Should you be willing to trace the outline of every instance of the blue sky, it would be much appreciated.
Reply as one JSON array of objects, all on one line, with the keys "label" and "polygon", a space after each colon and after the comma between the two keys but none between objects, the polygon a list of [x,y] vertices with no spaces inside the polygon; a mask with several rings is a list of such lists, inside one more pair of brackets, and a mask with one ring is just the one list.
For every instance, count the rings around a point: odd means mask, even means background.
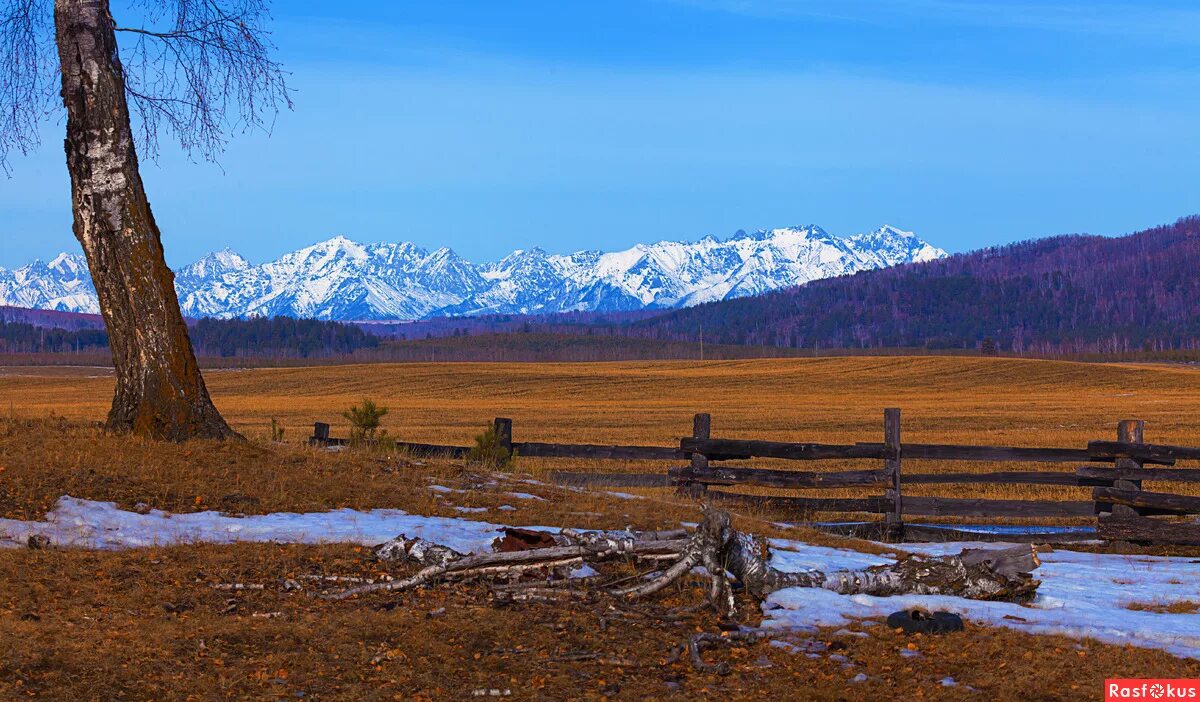
[{"label": "blue sky", "polygon": [[[310,2],[275,2],[275,38],[296,90],[296,110],[281,115],[272,134],[238,135],[217,165],[190,162],[169,148],[143,172],[172,266],[228,245],[256,262],[339,233],[362,241],[409,240],[428,247],[448,245],[471,260],[486,260],[535,244],[552,251],[622,248],[639,241],[728,235],[737,229],[815,223],[838,235],[889,224],[915,230],[933,243],[954,251],[1069,231],[1114,235],[1200,211],[1200,10],[1191,2],[1106,3],[927,0],[703,0]],[[71,235],[68,181],[61,150],[62,119],[48,121],[40,151],[14,160],[13,177],[0,182],[0,267],[79,248]]]}]

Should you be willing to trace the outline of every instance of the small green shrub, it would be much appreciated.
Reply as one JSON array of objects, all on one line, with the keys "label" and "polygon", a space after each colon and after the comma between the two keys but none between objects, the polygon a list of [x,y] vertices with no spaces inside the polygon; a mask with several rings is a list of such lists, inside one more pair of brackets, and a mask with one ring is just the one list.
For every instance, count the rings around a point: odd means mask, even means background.
[{"label": "small green shrub", "polygon": [[379,406],[372,400],[365,398],[360,403],[343,413],[343,417],[351,422],[351,443],[358,443],[365,442],[374,443],[377,439],[377,434],[382,418],[389,413],[388,408]]},{"label": "small green shrub", "polygon": [[468,453],[466,460],[467,465],[480,467],[488,469],[510,470],[515,466],[516,452],[510,453],[506,447],[502,444],[494,426],[489,426],[484,432],[474,438],[475,444]]}]

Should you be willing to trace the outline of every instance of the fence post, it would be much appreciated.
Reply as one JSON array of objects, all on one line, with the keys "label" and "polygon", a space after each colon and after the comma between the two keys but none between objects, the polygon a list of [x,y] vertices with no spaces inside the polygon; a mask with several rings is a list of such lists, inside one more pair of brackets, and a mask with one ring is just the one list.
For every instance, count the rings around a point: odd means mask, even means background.
[{"label": "fence post", "polygon": [[[1117,442],[1140,444],[1144,443],[1144,431],[1145,423],[1141,420],[1120,420],[1117,427]],[[1122,458],[1115,461],[1115,468],[1120,469],[1143,469],[1143,461],[1132,459]],[[1113,483],[1115,489],[1140,491],[1142,487],[1142,481],[1118,480]],[[1139,513],[1137,508],[1124,505],[1113,505],[1111,513],[1115,516],[1137,516]]]},{"label": "fence post", "polygon": [[330,425],[322,422],[315,422],[314,424],[313,435],[310,441],[311,444],[318,445],[323,445],[327,444],[329,439]]},{"label": "fence post", "polygon": [[494,418],[494,432],[497,438],[497,442],[504,448],[507,456],[511,457],[513,452],[512,445],[512,420],[508,418],[498,418]]},{"label": "fence post", "polygon": [[[704,454],[693,452],[691,456],[689,468],[685,473],[686,480],[678,486],[678,493],[684,496],[696,498],[702,497],[707,490],[707,485],[694,482],[690,479],[694,471],[708,468],[708,458]],[[696,413],[693,419],[693,438],[708,440],[711,436],[711,415],[707,413]]]},{"label": "fence post", "polygon": [[885,460],[884,470],[891,478],[891,488],[885,494],[885,498],[890,497],[893,502],[891,511],[886,513],[885,524],[888,536],[902,537],[903,523],[902,486],[901,477],[901,412],[899,408],[886,408],[884,412],[884,445],[888,456]]}]

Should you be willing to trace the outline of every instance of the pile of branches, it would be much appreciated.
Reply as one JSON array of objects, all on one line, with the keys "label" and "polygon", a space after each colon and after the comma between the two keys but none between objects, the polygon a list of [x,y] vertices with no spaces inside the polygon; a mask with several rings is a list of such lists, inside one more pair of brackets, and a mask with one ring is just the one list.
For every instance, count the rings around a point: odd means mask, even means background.
[{"label": "pile of branches", "polygon": [[[1028,601],[1040,583],[1030,574],[1040,564],[1031,545],[1001,550],[966,550],[954,556],[907,555],[896,562],[855,571],[825,572],[821,571],[785,572],[770,566],[770,548],[757,536],[736,531],[726,511],[706,509],[702,523],[690,534],[683,530],[660,532],[562,531],[556,534],[509,529],[491,553],[467,555],[423,539],[400,536],[375,548],[379,560],[412,562],[423,566],[417,573],[402,579],[364,584],[324,596],[336,601],[372,592],[397,592],[444,582],[489,579],[498,602],[506,603],[592,599],[603,595],[633,600],[649,597],[693,572],[708,578],[707,601],[725,621],[738,614],[732,583],[736,583],[757,601],[778,590],[795,587],[821,588],[843,594],[886,596],[904,594],[949,595],[982,600]],[[651,572],[633,579],[603,582],[597,577],[569,577],[574,570],[620,559],[651,561],[659,564]]]}]

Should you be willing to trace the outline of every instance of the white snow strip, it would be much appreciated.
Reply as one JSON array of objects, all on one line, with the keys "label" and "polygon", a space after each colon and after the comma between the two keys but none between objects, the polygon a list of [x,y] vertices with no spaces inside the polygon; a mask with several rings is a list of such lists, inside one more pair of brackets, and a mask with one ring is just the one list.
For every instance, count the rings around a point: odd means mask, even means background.
[{"label": "white snow strip", "polygon": [[[1027,606],[1004,602],[986,602],[946,596],[901,596],[882,598],[862,595],[845,596],[821,589],[791,588],[772,593],[763,604],[766,628],[789,629],[844,625],[851,619],[883,616],[907,608],[952,611],[971,621],[1037,634],[1059,634],[1077,638],[1092,638],[1106,643],[1162,649],[1180,657],[1200,658],[1200,614],[1165,614],[1125,609],[1130,602],[1165,603],[1200,600],[1200,560],[1185,558],[1096,554],[1060,550],[1041,554],[1042,565],[1034,574],[1042,583],[1034,600]],[[796,571],[815,568],[826,571],[862,568],[889,562],[883,557],[777,539],[770,542],[775,550],[771,564],[784,571]],[[955,554],[965,548],[1006,548],[1013,544],[971,543],[904,544],[906,550],[934,555]]]},{"label": "white snow strip", "polygon": [[[0,519],[0,547],[23,547],[31,535],[44,535],[55,546],[100,549],[113,549],[193,543],[272,542],[285,543],[350,543],[373,545],[403,534],[411,538],[420,537],[464,553],[488,551],[503,525],[456,518],[411,515],[399,509],[379,509],[364,511],[345,509],[316,513],[281,513],[232,517],[213,511],[179,514],[153,510],[143,514],[117,509],[115,503],[92,501],[63,496],[43,522]],[[558,528],[533,526],[527,528],[554,531]]]},{"label": "white snow strip", "polygon": [[523,492],[506,492],[505,494],[520,499],[524,500],[545,501],[545,499],[537,495]]}]

